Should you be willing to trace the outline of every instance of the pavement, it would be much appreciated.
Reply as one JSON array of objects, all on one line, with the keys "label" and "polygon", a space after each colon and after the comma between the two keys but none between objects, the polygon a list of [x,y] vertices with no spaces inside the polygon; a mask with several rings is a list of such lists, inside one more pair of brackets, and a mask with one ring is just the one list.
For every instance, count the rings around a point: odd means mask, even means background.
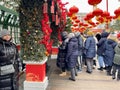
[{"label": "pavement", "polygon": [[[76,81],[72,81],[68,79],[70,76],[69,71],[68,74],[65,76],[60,76],[58,75],[62,72],[61,71],[57,66],[56,68],[56,58],[52,58],[50,61],[49,59],[47,63],[49,67],[47,70],[48,70],[47,74],[49,82],[48,86],[46,90],[120,90],[120,81],[115,80],[117,79],[113,80],[111,76],[107,76],[105,69],[104,71],[101,71],[97,70],[98,66],[94,67],[96,68],[94,69],[92,74],[90,74],[86,73],[86,67],[83,67],[83,68],[82,72],[78,73],[78,76],[76,76]],[[23,75],[22,74],[20,78],[19,85],[20,85],[19,90],[24,90],[23,87],[23,83],[25,79],[25,72]]]}]

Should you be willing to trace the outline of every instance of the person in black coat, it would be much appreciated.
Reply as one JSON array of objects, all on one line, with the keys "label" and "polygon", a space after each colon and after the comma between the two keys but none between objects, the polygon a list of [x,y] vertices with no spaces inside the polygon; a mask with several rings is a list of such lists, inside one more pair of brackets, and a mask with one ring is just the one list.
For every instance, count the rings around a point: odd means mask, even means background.
[{"label": "person in black coat", "polygon": [[17,76],[20,71],[22,71],[22,62],[20,60],[18,53],[17,48],[15,44],[11,42],[11,38],[10,33],[8,30],[4,30],[0,31],[0,69],[4,66],[6,65],[13,64],[15,71],[13,73],[3,74],[2,73],[0,70],[0,90],[18,90],[19,85],[18,84]]},{"label": "person in black coat", "polygon": [[69,69],[71,73],[71,77],[68,79],[74,81],[76,80],[75,77],[77,74],[76,67],[78,55],[78,41],[74,34],[75,33],[69,33],[68,36],[69,39],[67,51],[66,60],[68,68]]},{"label": "person in black coat", "polygon": [[66,75],[66,71],[67,67],[65,59],[66,58],[67,48],[68,38],[67,37],[68,33],[65,31],[64,30],[61,34],[62,42],[60,46],[58,48],[57,63],[57,68],[58,66],[61,70],[63,72],[59,75],[61,76],[65,76]]},{"label": "person in black coat", "polygon": [[107,75],[111,75],[111,71],[113,63],[113,59],[114,59],[115,52],[114,48],[115,48],[117,44],[116,40],[116,36],[114,36],[110,34],[108,38],[105,42],[105,46],[103,47],[105,47],[104,56],[104,60],[106,67],[107,65],[106,71],[107,69]]},{"label": "person in black coat", "polygon": [[[109,33],[107,32],[102,32],[101,34],[101,38],[98,42],[97,44],[97,48],[98,62],[99,66],[98,70],[104,71],[102,70],[107,67],[106,66],[104,62],[104,57],[103,57],[105,49],[104,47],[105,41],[106,41],[108,36],[109,36]],[[104,66],[105,66],[105,67],[104,67]]]}]

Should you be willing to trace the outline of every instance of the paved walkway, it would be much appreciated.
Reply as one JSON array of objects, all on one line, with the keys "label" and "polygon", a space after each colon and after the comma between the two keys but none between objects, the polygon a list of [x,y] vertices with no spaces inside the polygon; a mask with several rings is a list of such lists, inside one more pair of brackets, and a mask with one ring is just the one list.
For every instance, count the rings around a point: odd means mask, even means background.
[{"label": "paved walkway", "polygon": [[63,77],[59,76],[60,70],[60,69],[56,67],[55,62],[55,60],[51,60],[50,62],[49,60],[49,64],[51,67],[50,66],[51,74],[49,74],[49,84],[47,88],[47,90],[120,90],[120,81],[114,80],[113,81],[111,76],[107,76],[105,71],[101,71],[97,70],[97,67],[94,69],[92,74],[89,74],[84,71],[86,71],[86,67],[84,67],[82,72],[78,74],[77,78],[76,76],[76,81],[72,81],[68,80],[68,79],[70,75],[65,76]]},{"label": "paved walkway", "polygon": [[[68,80],[69,76],[69,73],[68,75],[63,77],[59,76],[60,72],[60,69],[56,67],[56,61],[57,60],[53,59],[48,61],[48,65],[50,66],[49,71],[47,74],[47,75],[49,79],[49,84],[46,90],[120,90],[120,81],[114,80],[113,81],[111,76],[107,76],[105,71],[98,71],[96,66],[96,69],[94,69],[92,74],[89,74],[84,71],[86,71],[86,67],[84,67],[82,72],[77,74],[79,75],[77,76],[76,77],[76,81],[72,81]],[[18,90],[24,90],[23,87],[23,82],[25,79],[25,75],[24,73],[21,77],[20,84],[20,89]]]}]

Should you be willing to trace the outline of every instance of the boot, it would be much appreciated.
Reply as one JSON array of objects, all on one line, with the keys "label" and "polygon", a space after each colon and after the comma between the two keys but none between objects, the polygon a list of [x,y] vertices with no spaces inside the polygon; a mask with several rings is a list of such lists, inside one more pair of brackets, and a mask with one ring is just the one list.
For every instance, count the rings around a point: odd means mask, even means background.
[{"label": "boot", "polygon": [[115,75],[112,75],[112,79],[115,79],[116,78]]},{"label": "boot", "polygon": [[59,76],[66,76],[66,72],[61,72],[63,73],[59,74]]},{"label": "boot", "polygon": [[103,71],[103,67],[101,67],[99,68],[97,69]]}]

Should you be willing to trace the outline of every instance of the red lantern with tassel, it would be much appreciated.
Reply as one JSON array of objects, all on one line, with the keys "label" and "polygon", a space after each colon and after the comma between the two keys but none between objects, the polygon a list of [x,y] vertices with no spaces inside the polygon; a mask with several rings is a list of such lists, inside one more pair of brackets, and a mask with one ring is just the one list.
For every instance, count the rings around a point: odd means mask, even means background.
[{"label": "red lantern with tassel", "polygon": [[98,8],[93,11],[93,15],[97,16],[102,15],[103,11],[100,9]]},{"label": "red lantern with tassel", "polygon": [[98,4],[103,0],[88,0],[88,4],[89,4],[94,6]]},{"label": "red lantern with tassel", "polygon": [[69,10],[69,12],[71,12],[73,14],[78,12],[79,10],[76,6],[72,6]]}]

